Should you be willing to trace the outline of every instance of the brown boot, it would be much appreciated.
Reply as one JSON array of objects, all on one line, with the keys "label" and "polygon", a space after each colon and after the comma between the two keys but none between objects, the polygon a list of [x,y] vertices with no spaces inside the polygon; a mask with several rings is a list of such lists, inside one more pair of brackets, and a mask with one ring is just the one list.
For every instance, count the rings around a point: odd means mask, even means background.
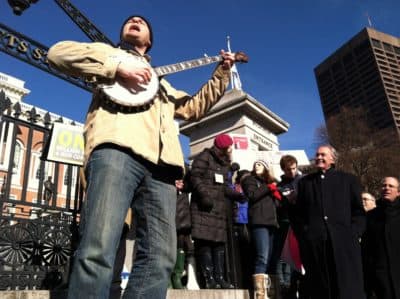
[{"label": "brown boot", "polygon": [[265,274],[255,274],[251,277],[253,277],[254,293],[254,299],[269,299],[268,295],[267,294],[267,288],[269,288],[269,279],[267,275]]},{"label": "brown boot", "polygon": [[282,299],[281,289],[280,284],[279,277],[278,275],[270,274],[269,277],[269,287],[267,284],[267,294],[269,298],[274,299]]}]

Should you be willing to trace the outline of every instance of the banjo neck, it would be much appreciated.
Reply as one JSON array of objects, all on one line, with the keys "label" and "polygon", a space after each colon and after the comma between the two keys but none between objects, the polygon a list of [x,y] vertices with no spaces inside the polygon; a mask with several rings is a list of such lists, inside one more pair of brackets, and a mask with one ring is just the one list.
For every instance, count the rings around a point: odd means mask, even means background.
[{"label": "banjo neck", "polygon": [[182,71],[199,67],[204,66],[218,62],[223,61],[222,56],[218,55],[217,56],[207,57],[200,58],[186,61],[174,64],[167,65],[153,68],[155,72],[159,77],[170,74],[175,73]]},{"label": "banjo neck", "polygon": [[[112,101],[114,105],[119,104],[127,109],[131,109],[133,110],[138,107],[147,107],[151,103],[159,88],[159,79],[157,78],[165,75],[203,66],[222,61],[223,57],[220,55],[210,57],[205,57],[164,66],[152,68],[151,70],[154,75],[148,84],[144,85],[131,86],[122,80],[117,80],[112,84],[103,84],[99,86],[101,91],[106,95],[108,99]],[[131,55],[124,58],[138,67],[148,67],[148,64],[136,59]],[[242,52],[237,52],[235,55],[235,61],[242,62],[248,62],[248,56]]]}]

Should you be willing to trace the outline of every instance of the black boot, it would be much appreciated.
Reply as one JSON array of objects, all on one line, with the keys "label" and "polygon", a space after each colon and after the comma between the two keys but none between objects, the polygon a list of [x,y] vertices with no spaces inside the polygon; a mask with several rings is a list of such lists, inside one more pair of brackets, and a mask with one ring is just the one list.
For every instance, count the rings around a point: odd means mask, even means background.
[{"label": "black boot", "polygon": [[273,299],[282,299],[282,294],[281,287],[280,283],[279,276],[275,274],[270,274],[269,276],[271,283],[271,285],[269,291],[268,296]]},{"label": "black boot", "polygon": [[222,289],[233,289],[234,287],[233,285],[226,281],[225,281],[224,277],[225,269],[224,270],[225,262],[225,251],[223,247],[216,247],[218,248],[214,248],[213,253],[214,267],[215,279],[217,283],[221,288]]},{"label": "black boot", "polygon": [[214,278],[213,273],[213,264],[212,260],[211,251],[209,250],[204,250],[199,254],[198,258],[200,269],[201,274],[204,280],[204,287],[207,289],[213,289],[217,288],[217,284]]}]

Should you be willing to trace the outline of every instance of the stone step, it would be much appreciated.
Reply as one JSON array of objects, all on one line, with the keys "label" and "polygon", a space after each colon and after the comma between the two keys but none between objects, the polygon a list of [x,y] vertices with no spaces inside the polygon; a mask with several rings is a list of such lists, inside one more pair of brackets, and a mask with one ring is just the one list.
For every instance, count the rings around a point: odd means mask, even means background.
[{"label": "stone step", "polygon": [[23,291],[0,291],[0,298],[3,299],[47,299],[51,298],[50,296],[50,292],[45,290],[25,290]]},{"label": "stone step", "polygon": [[248,290],[190,290],[176,290],[170,289],[172,290],[168,290],[167,297],[166,299],[250,299]]},{"label": "stone step", "polygon": [[[167,299],[250,299],[248,290],[177,290],[169,289],[167,295]],[[0,299],[66,299],[66,291],[52,291],[52,292],[45,290],[23,290],[21,291],[0,291]]]}]

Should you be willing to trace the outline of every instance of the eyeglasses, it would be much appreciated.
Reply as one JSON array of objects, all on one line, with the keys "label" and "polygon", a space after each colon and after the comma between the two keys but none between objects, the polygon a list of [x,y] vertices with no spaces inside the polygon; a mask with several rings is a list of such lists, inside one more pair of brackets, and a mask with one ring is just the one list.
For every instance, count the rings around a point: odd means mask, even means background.
[{"label": "eyeglasses", "polygon": [[375,199],[371,198],[363,197],[362,200],[365,201],[371,201],[375,202]]}]

